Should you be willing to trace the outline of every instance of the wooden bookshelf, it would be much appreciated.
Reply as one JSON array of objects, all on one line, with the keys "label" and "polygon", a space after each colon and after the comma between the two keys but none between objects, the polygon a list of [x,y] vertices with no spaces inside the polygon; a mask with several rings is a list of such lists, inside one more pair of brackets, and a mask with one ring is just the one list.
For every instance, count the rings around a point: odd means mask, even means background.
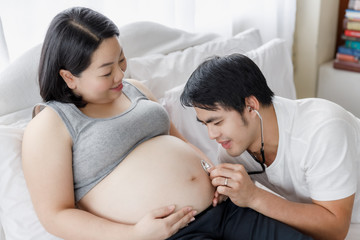
[{"label": "wooden bookshelf", "polygon": [[359,8],[360,0],[339,0],[338,17],[337,21],[338,21],[336,41],[336,50],[335,59],[333,63],[334,68],[348,71],[352,71],[360,73],[360,64],[359,60],[360,56],[360,46],[359,23]]},{"label": "wooden bookshelf", "polygon": [[338,46],[339,46],[344,44],[344,40],[341,37],[343,30],[343,21],[345,14],[345,10],[346,10],[348,6],[349,0],[340,0],[339,4],[338,17],[337,34],[336,45],[334,59],[338,48]]}]

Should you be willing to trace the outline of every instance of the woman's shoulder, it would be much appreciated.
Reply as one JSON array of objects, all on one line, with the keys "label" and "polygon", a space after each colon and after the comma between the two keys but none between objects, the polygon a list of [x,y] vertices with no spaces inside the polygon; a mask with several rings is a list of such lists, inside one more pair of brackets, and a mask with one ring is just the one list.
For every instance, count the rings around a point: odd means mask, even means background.
[{"label": "woman's shoulder", "polygon": [[140,81],[133,79],[126,79],[124,81],[132,85],[138,89],[141,92],[149,99],[155,101],[157,101],[155,97],[151,91]]},{"label": "woman's shoulder", "polygon": [[47,136],[56,136],[57,134],[65,129],[62,121],[58,114],[50,107],[49,106],[45,106],[41,111],[37,113],[29,123],[26,128],[24,133],[24,137],[25,135],[29,136],[34,139],[34,138],[38,139]]},{"label": "woman's shoulder", "polygon": [[141,82],[139,80],[131,79],[127,79],[123,81],[125,82],[123,83],[126,83],[133,86],[142,92],[143,92],[144,89],[147,89],[145,85]]}]

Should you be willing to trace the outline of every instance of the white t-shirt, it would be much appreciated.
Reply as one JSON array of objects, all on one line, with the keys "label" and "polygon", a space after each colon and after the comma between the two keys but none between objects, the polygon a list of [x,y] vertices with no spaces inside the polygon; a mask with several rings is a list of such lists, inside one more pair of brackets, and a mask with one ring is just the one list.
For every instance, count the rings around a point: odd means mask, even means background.
[{"label": "white t-shirt", "polygon": [[[291,100],[275,96],[273,103],[279,128],[279,144],[276,158],[270,166],[266,168],[266,174],[251,175],[252,179],[257,181],[266,187],[291,201],[306,203],[310,203],[311,199],[322,201],[338,200],[350,196],[356,192],[352,216],[352,222],[360,223],[360,120],[336,104],[322,99],[311,99]],[[230,162],[243,164],[248,171],[261,170],[260,165],[246,152],[235,158],[228,155],[222,148],[219,155],[219,162]]]}]

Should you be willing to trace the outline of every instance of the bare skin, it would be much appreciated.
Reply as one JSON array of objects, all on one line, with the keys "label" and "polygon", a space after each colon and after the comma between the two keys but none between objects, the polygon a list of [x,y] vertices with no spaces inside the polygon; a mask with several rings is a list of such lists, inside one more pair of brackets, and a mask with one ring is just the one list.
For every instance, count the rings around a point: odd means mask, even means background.
[{"label": "bare skin", "polygon": [[147,141],[139,146],[130,154],[126,158],[115,170],[100,183],[93,188],[79,203],[81,207],[100,216],[116,221],[126,223],[133,224],[139,221],[145,214],[153,209],[172,204],[176,204],[176,210],[186,206],[192,206],[195,211],[200,212],[207,208],[211,204],[214,194],[214,189],[208,176],[201,166],[200,159],[201,159],[191,147],[180,139],[170,136],[160,136]]}]

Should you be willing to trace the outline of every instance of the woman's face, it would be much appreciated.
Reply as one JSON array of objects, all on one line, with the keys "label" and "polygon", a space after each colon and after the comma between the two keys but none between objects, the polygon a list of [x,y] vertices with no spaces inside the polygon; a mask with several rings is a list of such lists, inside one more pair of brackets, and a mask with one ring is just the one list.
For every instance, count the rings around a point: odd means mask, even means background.
[{"label": "woman's face", "polygon": [[122,93],[122,82],[127,65],[123,51],[116,37],[112,37],[103,40],[96,51],[92,54],[90,66],[82,72],[79,77],[74,77],[76,87],[72,89],[76,94],[82,96],[83,100],[88,103],[97,103],[95,104],[109,103],[118,98]]}]

